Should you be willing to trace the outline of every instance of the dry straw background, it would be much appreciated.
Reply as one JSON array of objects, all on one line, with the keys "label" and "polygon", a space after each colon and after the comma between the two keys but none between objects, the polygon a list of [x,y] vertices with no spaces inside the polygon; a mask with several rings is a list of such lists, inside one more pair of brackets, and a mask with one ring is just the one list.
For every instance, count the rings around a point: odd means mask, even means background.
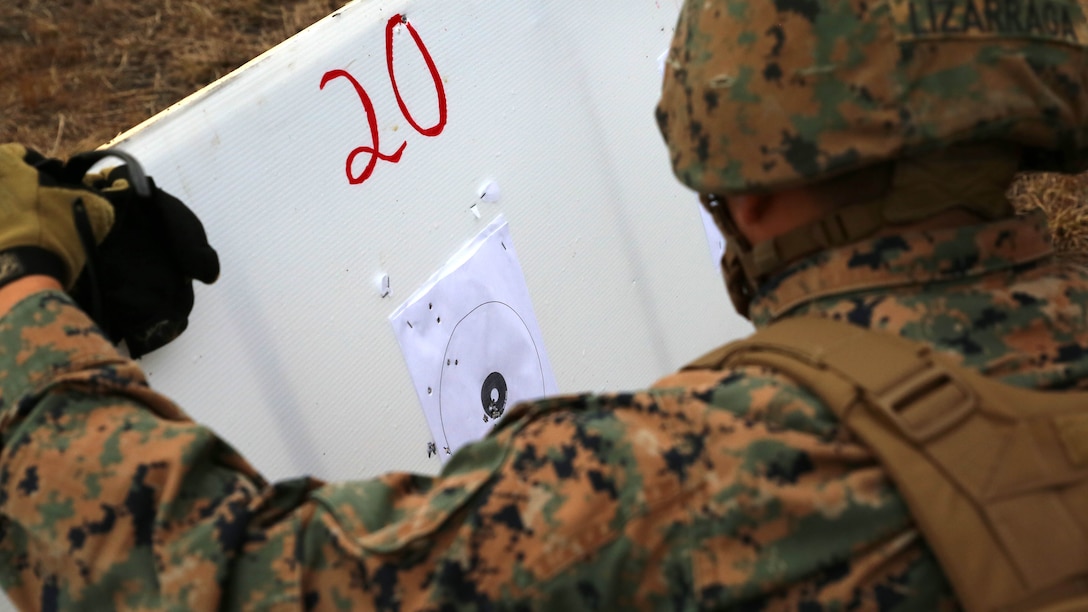
[{"label": "dry straw background", "polygon": [[[339,0],[162,0],[154,3],[131,0],[0,0],[0,142],[21,141],[49,155],[61,157],[96,147],[230,71],[347,3]],[[1088,254],[1088,174],[1075,177],[1056,175],[1024,175],[1010,195],[1021,209],[1042,208],[1048,212],[1058,247],[1071,254]]]},{"label": "dry straw background", "polygon": [[0,9],[0,140],[26,142],[43,152],[61,157],[98,146],[221,76],[346,4],[335,0],[167,0],[140,2],[133,0],[1,0]]}]

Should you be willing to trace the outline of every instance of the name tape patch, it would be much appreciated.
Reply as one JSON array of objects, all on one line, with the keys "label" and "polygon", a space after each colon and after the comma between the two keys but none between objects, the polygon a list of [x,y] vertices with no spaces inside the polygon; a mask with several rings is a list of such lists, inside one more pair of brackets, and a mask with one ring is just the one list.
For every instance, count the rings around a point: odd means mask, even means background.
[{"label": "name tape patch", "polygon": [[1088,29],[1083,12],[1074,0],[896,0],[892,3],[899,39],[959,37],[1005,38],[1012,37],[1048,40],[1082,46],[1088,44]]}]

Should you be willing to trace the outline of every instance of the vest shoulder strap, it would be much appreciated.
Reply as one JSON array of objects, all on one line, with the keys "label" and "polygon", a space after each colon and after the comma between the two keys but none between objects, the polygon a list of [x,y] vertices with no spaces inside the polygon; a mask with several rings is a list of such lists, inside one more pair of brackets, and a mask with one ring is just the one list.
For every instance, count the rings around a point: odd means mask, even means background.
[{"label": "vest shoulder strap", "polygon": [[690,364],[686,369],[714,369],[757,364],[783,373],[822,399],[827,406],[856,437],[868,445],[890,475],[963,604],[969,610],[1046,610],[1050,612],[1088,610],[1088,392],[1045,392],[1018,388],[988,379],[921,344],[886,333],[821,318],[805,317],[787,319],[761,330],[747,340],[729,344]]}]

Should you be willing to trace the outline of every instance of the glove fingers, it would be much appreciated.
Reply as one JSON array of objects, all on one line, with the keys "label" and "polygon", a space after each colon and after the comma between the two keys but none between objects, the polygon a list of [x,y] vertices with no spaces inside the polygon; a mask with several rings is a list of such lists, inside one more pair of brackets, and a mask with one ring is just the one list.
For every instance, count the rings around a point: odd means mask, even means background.
[{"label": "glove fingers", "polygon": [[146,228],[164,238],[181,271],[187,276],[209,284],[218,279],[219,269],[218,255],[209,244],[202,224],[193,212],[177,198],[158,188],[150,177],[146,179],[154,196],[149,200],[138,197],[131,187],[130,169],[127,165],[109,169],[87,177],[93,186],[101,191],[113,201],[120,215],[128,214],[144,217],[138,207],[151,206],[158,211],[162,224],[161,228]]},{"label": "glove fingers", "polygon": [[210,246],[202,224],[194,213],[178,199],[159,189],[155,200],[168,232],[171,247],[179,265],[186,274],[206,284],[212,283],[219,277],[220,267],[217,252]]},{"label": "glove fingers", "polygon": [[107,292],[105,298],[112,308],[107,314],[115,341],[124,340],[132,357],[137,358],[167,344],[179,336],[187,327],[189,314],[193,308],[194,296],[191,282],[186,279],[174,279],[170,282],[145,286],[129,284]]},{"label": "glove fingers", "polygon": [[185,330],[194,302],[194,294],[191,280],[176,273],[164,272],[173,268],[169,254],[148,244],[139,249],[139,256],[134,258],[133,243],[115,244],[108,242],[101,248],[102,292],[103,300],[108,306],[103,313],[105,320],[100,322],[113,342],[125,341],[132,357],[137,358],[169,343]]}]

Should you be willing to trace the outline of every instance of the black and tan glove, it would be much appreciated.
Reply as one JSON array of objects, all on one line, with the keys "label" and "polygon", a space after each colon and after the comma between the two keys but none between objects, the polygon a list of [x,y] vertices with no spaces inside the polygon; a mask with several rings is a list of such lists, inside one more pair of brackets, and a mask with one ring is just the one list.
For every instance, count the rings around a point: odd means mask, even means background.
[{"label": "black and tan glove", "polygon": [[209,244],[203,226],[193,212],[175,197],[156,187],[152,178],[146,177],[148,196],[141,195],[133,186],[130,166],[121,166],[96,175],[86,176],[85,182],[108,200],[115,210],[115,221],[111,230],[98,247],[86,271],[76,284],[72,294],[85,310],[94,310],[95,292],[99,294],[101,314],[95,319],[114,342],[125,341],[132,356],[138,357],[170,342],[186,329],[194,301],[193,279],[210,284],[219,276],[219,261],[216,253]]},{"label": "black and tan glove", "polygon": [[[83,269],[88,255],[84,240],[100,243],[110,231],[114,221],[114,207],[104,198],[79,183],[66,184],[48,172],[40,172],[36,166],[49,160],[19,144],[0,144],[0,286],[27,275],[44,274],[57,278],[64,287],[70,289]],[[84,234],[82,238],[76,220],[78,216],[83,225]]]},{"label": "black and tan glove", "polygon": [[[219,272],[218,256],[209,245],[200,221],[180,200],[157,188],[132,157],[118,151],[95,151],[77,155],[65,162],[47,158],[18,144],[0,144],[0,286],[32,273],[56,277],[113,342],[125,341],[134,358],[156,349],[176,338],[187,326],[194,299],[193,279],[213,283]],[[94,163],[111,156],[122,158],[129,164],[97,175],[85,176]]]}]

